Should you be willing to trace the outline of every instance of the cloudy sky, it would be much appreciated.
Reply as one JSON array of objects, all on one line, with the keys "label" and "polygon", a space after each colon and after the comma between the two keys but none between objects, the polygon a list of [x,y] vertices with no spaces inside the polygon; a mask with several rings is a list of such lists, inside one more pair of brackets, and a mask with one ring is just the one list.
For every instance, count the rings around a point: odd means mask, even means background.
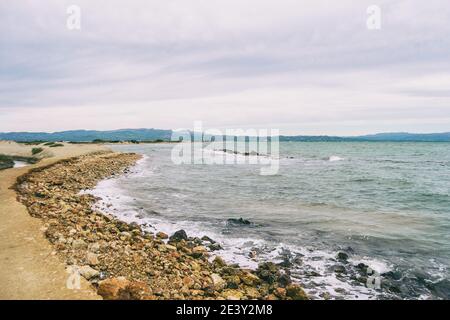
[{"label": "cloudy sky", "polygon": [[[53,131],[73,129],[162,128],[191,128],[196,120],[202,120],[205,128],[277,128],[284,134],[329,134],[348,135],[390,131],[435,132],[450,131],[450,4],[448,0],[344,0],[338,1],[302,0],[99,0],[18,0],[0,2],[0,131]],[[367,29],[367,8],[374,4],[381,8],[381,30]],[[67,7],[77,5],[81,10],[81,30],[67,29]]]}]

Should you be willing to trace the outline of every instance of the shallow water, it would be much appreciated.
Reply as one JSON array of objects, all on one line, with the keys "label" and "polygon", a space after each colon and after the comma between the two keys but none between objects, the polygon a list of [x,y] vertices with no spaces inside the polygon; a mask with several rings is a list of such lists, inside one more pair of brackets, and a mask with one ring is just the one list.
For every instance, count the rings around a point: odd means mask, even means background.
[{"label": "shallow water", "polygon": [[19,161],[15,160],[14,163],[14,168],[18,168],[23,167],[30,165],[30,164],[24,161]]},{"label": "shallow water", "polygon": [[[128,220],[148,223],[150,228],[171,233],[183,227],[190,235],[200,236],[207,235],[221,243],[224,249],[216,253],[245,267],[255,267],[259,261],[270,260],[283,263],[314,298],[332,298],[385,299],[398,298],[421,299],[450,297],[450,289],[448,268],[450,260],[450,143],[397,143],[288,142],[280,144],[280,171],[275,176],[261,176],[258,165],[174,165],[169,156],[174,145],[167,144],[112,146],[115,150],[141,153],[147,156],[127,176],[101,182],[93,192],[114,205],[110,210]],[[251,221],[250,225],[228,223],[228,218],[242,218]],[[337,252],[346,252],[349,261],[336,259]]]}]

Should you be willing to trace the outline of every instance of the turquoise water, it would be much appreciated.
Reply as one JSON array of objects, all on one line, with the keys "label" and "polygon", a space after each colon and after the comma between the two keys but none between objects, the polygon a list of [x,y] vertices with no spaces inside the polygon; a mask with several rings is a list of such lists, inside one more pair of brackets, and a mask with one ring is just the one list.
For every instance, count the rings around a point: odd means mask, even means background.
[{"label": "turquoise water", "polygon": [[[141,153],[147,156],[128,176],[101,183],[95,192],[107,202],[111,202],[128,219],[148,223],[150,228],[161,229],[170,232],[183,228],[194,236],[209,235],[221,243],[224,249],[218,252],[229,260],[251,268],[264,259],[282,263],[296,280],[303,284],[313,298],[370,298],[387,299],[450,298],[450,289],[448,268],[450,260],[450,144],[446,143],[318,142],[287,142],[280,144],[280,170],[275,176],[261,176],[257,165],[174,165],[169,156],[174,145],[165,144],[122,146],[112,146],[116,150]],[[230,218],[242,218],[250,221],[251,225],[242,225],[226,222]],[[374,287],[365,280],[372,275],[381,282]],[[337,252],[345,252],[348,257],[347,261],[336,259]]]}]

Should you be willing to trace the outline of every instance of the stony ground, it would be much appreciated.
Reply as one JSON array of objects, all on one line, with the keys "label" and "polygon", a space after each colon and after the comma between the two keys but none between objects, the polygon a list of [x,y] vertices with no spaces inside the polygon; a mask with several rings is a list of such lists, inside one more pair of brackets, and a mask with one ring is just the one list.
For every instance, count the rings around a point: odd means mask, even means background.
[{"label": "stony ground", "polygon": [[54,246],[56,252],[72,271],[78,273],[89,281],[104,299],[308,299],[300,286],[291,283],[290,276],[271,263],[263,263],[255,271],[242,269],[235,265],[228,265],[217,255],[213,260],[211,251],[219,246],[211,239],[205,238],[201,239],[188,237],[185,232],[181,230],[171,236],[161,233],[154,234],[143,230],[136,224],[127,224],[113,217],[92,209],[96,199],[92,195],[80,194],[80,191],[93,188],[100,180],[123,173],[139,159],[140,155],[108,152],[102,152],[61,161],[50,166],[33,170],[18,179],[16,186],[18,198],[27,208],[30,214],[43,220],[45,224],[45,235]]}]

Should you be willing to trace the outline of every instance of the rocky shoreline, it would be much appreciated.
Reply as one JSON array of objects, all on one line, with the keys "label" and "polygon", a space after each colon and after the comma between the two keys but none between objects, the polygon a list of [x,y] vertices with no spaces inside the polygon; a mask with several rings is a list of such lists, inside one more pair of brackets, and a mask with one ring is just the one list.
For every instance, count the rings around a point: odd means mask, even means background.
[{"label": "rocky shoreline", "polygon": [[170,237],[162,232],[155,234],[144,230],[136,223],[127,224],[112,216],[93,209],[93,205],[98,199],[81,191],[94,188],[100,180],[124,173],[141,157],[136,154],[105,152],[96,153],[60,161],[51,165],[31,170],[26,174],[18,178],[15,188],[18,194],[18,200],[25,205],[32,216],[42,219],[44,223],[44,231],[47,238],[54,246],[54,252],[67,266],[69,271],[85,277],[104,299],[289,299],[308,299],[302,288],[298,284],[293,284],[287,271],[272,263],[261,263],[257,270],[245,270],[236,265],[228,265],[218,256],[213,258],[214,240],[206,238],[191,238],[182,229]]}]

